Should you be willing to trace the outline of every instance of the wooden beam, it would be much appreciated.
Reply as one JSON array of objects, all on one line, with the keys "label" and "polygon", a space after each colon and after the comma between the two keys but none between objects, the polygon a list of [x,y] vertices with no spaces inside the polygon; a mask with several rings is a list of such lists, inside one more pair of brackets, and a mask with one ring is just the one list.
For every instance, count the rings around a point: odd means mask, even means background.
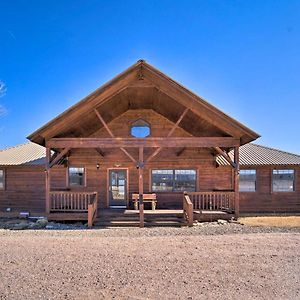
[{"label": "wooden beam", "polygon": [[[186,114],[188,112],[189,108],[186,108],[180,116],[179,118],[172,128],[169,132],[167,136],[168,137],[170,137],[174,132],[179,125],[182,120]],[[148,158],[146,161],[146,163],[150,162],[151,160],[161,152],[162,148],[163,147],[160,147],[154,151]]]},{"label": "wooden beam", "polygon": [[234,189],[235,195],[234,200],[235,214],[235,218],[238,219],[239,215],[239,147],[235,147],[234,150],[234,162],[236,166],[235,165],[234,172]]},{"label": "wooden beam", "polygon": [[146,163],[148,163],[156,156],[161,152],[162,148],[163,147],[160,147],[158,148],[147,158]]},{"label": "wooden beam", "polygon": [[179,148],[184,147],[209,148],[218,146],[219,147],[234,147],[239,145],[239,139],[234,138],[230,137],[171,137],[167,138],[159,137],[149,137],[147,138],[52,138],[46,142],[46,146],[52,148],[118,148],[127,147],[131,148],[140,147],[156,147]]},{"label": "wooden beam", "polygon": [[[102,117],[98,110],[96,109],[94,109],[94,111],[98,118],[105,128],[109,134],[112,138],[115,138],[114,134],[112,132],[105,121]],[[121,150],[125,155],[136,164],[137,162],[134,158],[127,150],[122,147],[120,147]]]},{"label": "wooden beam", "polygon": [[179,118],[170,131],[167,136],[168,137],[170,137],[174,132],[177,128],[184,117],[187,113],[189,109],[190,108],[186,108],[182,113]]},{"label": "wooden beam", "polygon": [[46,214],[49,214],[50,212],[50,187],[51,189],[50,180],[50,166],[51,150],[50,148],[46,148],[46,155],[45,172],[45,204]]},{"label": "wooden beam", "polygon": [[122,152],[130,158],[134,164],[137,164],[137,162],[135,158],[125,149],[122,147],[120,148]]},{"label": "wooden beam", "polygon": [[228,163],[234,168],[236,167],[236,163],[232,161],[232,160],[226,152],[224,151],[219,147],[213,147],[215,151],[225,158]]},{"label": "wooden beam", "polygon": [[96,109],[94,109],[94,111],[98,118],[109,134],[113,139],[114,137],[114,136],[112,132],[105,121],[102,117],[98,110]]},{"label": "wooden beam", "polygon": [[140,223],[140,227],[144,227],[144,210],[143,193],[143,183],[144,185],[143,178],[144,161],[143,156],[143,147],[139,147],[139,161],[138,166],[139,184],[139,211]]},{"label": "wooden beam", "polygon": [[176,156],[180,156],[185,150],[187,148],[183,147],[181,149],[176,152]]},{"label": "wooden beam", "polygon": [[59,163],[59,159],[60,160],[69,152],[71,148],[66,148],[62,150],[49,164],[49,168],[53,167],[58,161]]},{"label": "wooden beam", "polygon": [[105,155],[105,153],[99,148],[94,149],[97,151],[100,156],[104,157]]}]

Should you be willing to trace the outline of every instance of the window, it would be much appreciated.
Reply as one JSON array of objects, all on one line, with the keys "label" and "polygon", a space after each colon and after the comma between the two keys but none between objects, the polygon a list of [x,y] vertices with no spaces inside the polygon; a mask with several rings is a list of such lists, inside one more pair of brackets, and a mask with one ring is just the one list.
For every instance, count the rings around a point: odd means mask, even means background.
[{"label": "window", "polygon": [[196,191],[196,170],[152,170],[152,191],[176,192],[177,191]]},{"label": "window", "polygon": [[272,188],[273,192],[290,192],[294,191],[294,170],[290,170],[286,169],[287,170],[273,170],[272,183],[273,187]]},{"label": "window", "polygon": [[147,122],[141,119],[138,120],[131,124],[131,130],[130,132],[133,137],[140,138],[144,138],[150,135],[150,124]]},{"label": "window", "polygon": [[242,192],[255,192],[256,190],[256,170],[252,170],[248,169],[250,170],[240,170],[239,177],[239,191]]},{"label": "window", "polygon": [[69,167],[68,172],[68,177],[69,181],[68,184],[70,187],[77,186],[85,186],[85,168],[83,167]]},{"label": "window", "polygon": [[0,169],[0,190],[3,189],[4,189],[5,185],[5,174],[3,169]]},{"label": "window", "polygon": [[152,191],[172,191],[173,189],[173,170],[152,170]]}]

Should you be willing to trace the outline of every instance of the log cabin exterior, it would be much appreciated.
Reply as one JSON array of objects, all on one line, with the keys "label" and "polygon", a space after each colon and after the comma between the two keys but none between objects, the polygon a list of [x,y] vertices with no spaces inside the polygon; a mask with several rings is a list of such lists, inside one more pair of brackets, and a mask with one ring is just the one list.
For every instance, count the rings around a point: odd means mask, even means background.
[{"label": "log cabin exterior", "polygon": [[[145,62],[141,60],[106,84],[29,136],[29,143],[0,152],[0,172],[2,172],[2,188],[0,192],[0,211],[2,215],[10,215],[26,210],[33,214],[42,214],[51,219],[67,220],[77,216],[89,215],[90,223],[97,214],[101,217],[101,211],[110,207],[120,207],[133,208],[133,194],[139,194],[139,226],[144,227],[144,209],[148,209],[148,204],[143,201],[149,193],[157,195],[157,209],[182,209],[187,221],[191,225],[196,211],[222,211],[231,216],[238,217],[240,212],[292,212],[299,211],[299,199],[300,183],[297,176],[300,164],[299,156],[251,144],[260,135],[225,114]],[[274,178],[279,178],[284,177],[288,192],[274,190]],[[246,191],[239,192],[239,170],[245,170],[243,185]],[[293,187],[289,190],[292,177]],[[283,157],[277,161],[278,156]]]}]

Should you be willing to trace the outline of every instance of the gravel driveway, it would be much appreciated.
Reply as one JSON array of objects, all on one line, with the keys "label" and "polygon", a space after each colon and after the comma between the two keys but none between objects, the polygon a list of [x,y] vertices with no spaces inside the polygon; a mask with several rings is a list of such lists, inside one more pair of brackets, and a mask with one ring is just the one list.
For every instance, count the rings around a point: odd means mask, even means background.
[{"label": "gravel driveway", "polygon": [[226,233],[215,232],[210,236],[205,228],[148,228],[106,229],[65,231],[37,230],[18,231],[0,230],[0,299],[177,299],[295,299],[300,298],[300,238],[299,229],[283,230],[278,229],[260,233],[258,229],[244,227],[242,231],[238,232],[238,225],[226,228]]}]

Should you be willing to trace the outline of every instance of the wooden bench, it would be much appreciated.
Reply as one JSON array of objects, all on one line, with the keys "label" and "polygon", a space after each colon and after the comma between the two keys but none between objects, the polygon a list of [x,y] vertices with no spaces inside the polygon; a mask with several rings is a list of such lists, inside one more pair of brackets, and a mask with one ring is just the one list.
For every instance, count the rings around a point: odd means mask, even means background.
[{"label": "wooden bench", "polygon": [[[157,197],[155,193],[151,194],[143,194],[143,202],[151,202],[152,208],[152,210],[155,210],[156,208],[157,201]],[[138,210],[139,206],[139,194],[132,194],[132,200],[134,204],[134,209],[137,210]]]}]

